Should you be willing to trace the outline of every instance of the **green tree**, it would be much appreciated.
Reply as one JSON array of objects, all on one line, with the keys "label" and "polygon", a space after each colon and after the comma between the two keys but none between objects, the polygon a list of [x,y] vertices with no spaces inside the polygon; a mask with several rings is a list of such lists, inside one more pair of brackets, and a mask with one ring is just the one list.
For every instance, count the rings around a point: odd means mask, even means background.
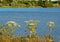
[{"label": "green tree", "polygon": [[13,0],[6,0],[7,3],[9,3],[13,2]]},{"label": "green tree", "polygon": [[44,2],[42,0],[38,0],[38,5],[42,6],[42,2]]}]

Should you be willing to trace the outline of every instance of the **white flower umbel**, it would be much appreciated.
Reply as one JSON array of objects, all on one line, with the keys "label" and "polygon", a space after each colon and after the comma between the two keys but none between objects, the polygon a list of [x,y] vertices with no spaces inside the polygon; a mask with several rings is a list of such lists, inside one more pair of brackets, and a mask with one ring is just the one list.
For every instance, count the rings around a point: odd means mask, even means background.
[{"label": "white flower umbel", "polygon": [[54,22],[48,22],[48,26],[50,27],[50,35],[52,35],[53,28],[54,24]]},{"label": "white flower umbel", "polygon": [[35,28],[38,22],[37,20],[28,20],[30,21],[25,21],[27,25],[28,29],[29,27],[30,33],[30,38],[31,36],[31,35],[36,33]]},{"label": "white flower umbel", "polygon": [[48,26],[51,27],[55,26],[54,25],[54,22],[48,22]]},{"label": "white flower umbel", "polygon": [[13,21],[10,21],[6,23],[8,26],[15,26],[19,27],[21,26],[17,23]]},{"label": "white flower umbel", "polygon": [[13,21],[8,21],[6,24],[12,32],[16,31],[12,28],[15,27],[21,27],[19,24]]}]

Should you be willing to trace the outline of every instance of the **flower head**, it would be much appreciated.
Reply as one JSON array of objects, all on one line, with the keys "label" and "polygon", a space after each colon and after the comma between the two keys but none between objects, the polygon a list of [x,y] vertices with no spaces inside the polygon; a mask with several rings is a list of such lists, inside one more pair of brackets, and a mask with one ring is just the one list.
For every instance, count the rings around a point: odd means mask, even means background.
[{"label": "flower head", "polygon": [[48,22],[48,26],[52,27],[54,24],[54,22]]}]

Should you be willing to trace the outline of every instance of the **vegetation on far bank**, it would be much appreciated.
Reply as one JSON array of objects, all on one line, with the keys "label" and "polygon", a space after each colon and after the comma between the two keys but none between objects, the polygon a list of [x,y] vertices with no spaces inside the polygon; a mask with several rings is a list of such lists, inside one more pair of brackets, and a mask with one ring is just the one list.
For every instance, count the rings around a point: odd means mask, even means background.
[{"label": "vegetation on far bank", "polygon": [[50,1],[45,0],[45,1],[40,0],[36,1],[30,1],[26,0],[28,1],[21,0],[23,1],[16,0],[12,1],[14,0],[1,0],[3,1],[0,0],[0,8],[60,8],[60,1],[54,1],[48,0]]}]

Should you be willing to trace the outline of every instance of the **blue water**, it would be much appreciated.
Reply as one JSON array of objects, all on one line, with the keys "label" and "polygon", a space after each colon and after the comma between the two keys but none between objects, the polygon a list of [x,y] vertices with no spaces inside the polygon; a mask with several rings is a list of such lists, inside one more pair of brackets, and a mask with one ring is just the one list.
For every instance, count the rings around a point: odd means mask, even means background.
[{"label": "blue water", "polygon": [[[19,8],[13,9],[12,8],[8,9],[7,8],[5,9],[0,9],[0,24],[4,24],[8,22],[9,21],[14,21],[22,26],[20,28],[16,27],[14,28],[15,30],[14,34],[17,36],[21,36],[19,35],[24,36],[25,36],[29,34],[29,31],[27,27],[26,28],[26,23],[23,21],[30,20],[39,20],[39,22],[36,28],[37,35],[38,35],[43,38],[45,34],[49,34],[49,27],[47,26],[47,22],[50,22],[51,21],[55,23],[54,27],[52,28],[54,28],[52,34],[54,37],[55,42],[58,42],[58,38],[60,37],[60,9],[57,8],[55,9],[56,8],[52,9],[47,8],[49,9],[42,9],[38,8],[34,9],[35,8],[31,9],[33,8],[29,9],[25,8],[24,10],[24,8],[20,9]],[[26,32],[25,33],[25,31],[26,31]]]}]

